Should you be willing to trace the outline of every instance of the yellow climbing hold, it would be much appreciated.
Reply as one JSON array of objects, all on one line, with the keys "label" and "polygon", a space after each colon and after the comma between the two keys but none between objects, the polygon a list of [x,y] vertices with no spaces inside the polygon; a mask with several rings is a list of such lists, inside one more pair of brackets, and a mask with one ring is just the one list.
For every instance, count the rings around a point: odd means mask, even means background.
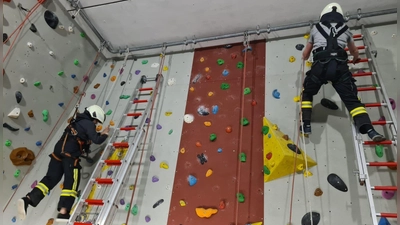
[{"label": "yellow climbing hold", "polygon": [[205,72],[209,72],[210,68],[208,67],[206,67],[205,70]]},{"label": "yellow climbing hold", "polygon": [[114,126],[115,124],[113,120],[112,119],[109,123],[110,126]]},{"label": "yellow climbing hold", "polygon": [[278,130],[278,127],[275,123],[272,127],[273,130]]},{"label": "yellow climbing hold", "polygon": [[293,99],[294,102],[300,102],[300,96],[295,96]]},{"label": "yellow climbing hold", "polygon": [[210,177],[213,173],[214,172],[210,169],[208,169],[206,173],[206,177]]},{"label": "yellow climbing hold", "polygon": [[262,222],[257,222],[253,223],[250,223],[250,225],[262,225],[264,223]]},{"label": "yellow climbing hold", "polygon": [[172,114],[172,112],[171,111],[167,111],[166,113],[165,111],[165,116],[171,116]]},{"label": "yellow climbing hold", "polygon": [[116,76],[112,76],[110,79],[112,82],[116,80]]},{"label": "yellow climbing hold", "polygon": [[168,164],[165,162],[161,162],[160,164],[160,168],[167,169],[169,168]]},{"label": "yellow climbing hold", "polygon": [[309,171],[308,170],[304,172],[304,177],[308,177],[314,175]]},{"label": "yellow climbing hold", "polygon": [[181,200],[179,201],[180,205],[181,206],[183,207],[186,206],[186,202],[184,200]]},{"label": "yellow climbing hold", "polygon": [[212,92],[208,92],[208,96],[210,97],[213,96],[214,93]]},{"label": "yellow climbing hold", "polygon": [[304,168],[303,164],[299,164],[297,167],[298,172],[299,171],[303,171],[304,169]]},{"label": "yellow climbing hold", "polygon": [[211,126],[211,122],[209,121],[205,121],[204,124],[206,127],[210,127]]},{"label": "yellow climbing hold", "polygon": [[164,66],[163,69],[163,71],[167,71],[168,70],[168,66]]},{"label": "yellow climbing hold", "polygon": [[102,129],[102,125],[98,125],[96,128],[96,131],[101,131]]},{"label": "yellow climbing hold", "polygon": [[196,208],[195,210],[198,217],[203,218],[209,218],[213,215],[217,213],[218,211],[217,209],[207,208],[209,209],[201,208]]},{"label": "yellow climbing hold", "polygon": [[295,62],[296,58],[294,56],[290,56],[289,61],[290,62],[292,63]]},{"label": "yellow climbing hold", "polygon": [[306,66],[309,67],[311,67],[313,63],[311,61],[307,60],[306,62]]},{"label": "yellow climbing hold", "polygon": [[190,87],[189,91],[190,90],[192,93],[194,91],[194,87]]},{"label": "yellow climbing hold", "polygon": [[134,185],[130,185],[129,188],[129,190],[134,190]]},{"label": "yellow climbing hold", "polygon": [[181,148],[180,151],[180,153],[183,153],[181,154],[185,153],[185,148]]},{"label": "yellow climbing hold", "polygon": [[305,39],[309,39],[310,35],[311,34],[306,34],[303,36]]},{"label": "yellow climbing hold", "polygon": [[204,62],[205,61],[204,57],[201,57],[200,60],[200,62]]}]

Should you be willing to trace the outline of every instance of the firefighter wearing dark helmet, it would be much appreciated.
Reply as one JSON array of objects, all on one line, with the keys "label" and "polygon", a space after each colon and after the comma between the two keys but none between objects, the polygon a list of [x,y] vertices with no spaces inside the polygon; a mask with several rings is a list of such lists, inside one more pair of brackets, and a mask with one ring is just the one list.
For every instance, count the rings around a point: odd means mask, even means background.
[{"label": "firefighter wearing dark helmet", "polygon": [[302,101],[302,117],[303,123],[300,127],[300,131],[307,135],[311,133],[311,117],[313,96],[318,93],[323,84],[331,83],[345,105],[357,128],[361,134],[368,134],[369,138],[377,142],[384,141],[385,137],[374,130],[367,112],[364,105],[360,101],[355,83],[356,81],[352,76],[348,66],[348,53],[344,50],[347,44],[350,53],[353,57],[353,63],[359,62],[359,54],[351,33],[348,28],[343,17],[343,12],[339,4],[335,3],[329,3],[323,10],[320,16],[320,21],[312,28],[308,42],[303,52],[303,60],[307,60],[312,52],[313,54],[313,63],[311,69],[307,73],[303,84]]},{"label": "firefighter wearing dark helmet", "polygon": [[84,113],[77,113],[68,121],[68,125],[64,131],[63,135],[56,144],[53,151],[50,155],[50,161],[47,173],[37,185],[24,197],[17,202],[18,215],[21,220],[25,219],[27,212],[28,205],[36,207],[40,202],[60,181],[64,175],[63,186],[57,208],[59,212],[57,218],[58,222],[68,221],[70,212],[76,198],[80,180],[80,171],[81,167],[79,163],[79,157],[83,154],[89,152],[90,143],[101,144],[108,138],[109,127],[106,127],[100,134],[96,130],[96,124],[105,122],[106,116],[102,108],[96,105],[85,108]]}]

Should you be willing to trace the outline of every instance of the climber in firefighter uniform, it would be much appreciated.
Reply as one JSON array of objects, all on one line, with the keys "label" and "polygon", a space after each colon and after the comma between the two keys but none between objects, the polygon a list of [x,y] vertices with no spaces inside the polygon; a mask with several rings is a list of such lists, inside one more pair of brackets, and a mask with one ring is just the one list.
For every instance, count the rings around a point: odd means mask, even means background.
[{"label": "climber in firefighter uniform", "polygon": [[85,108],[84,113],[77,113],[69,120],[69,124],[60,139],[56,144],[53,152],[49,155],[51,159],[49,164],[47,173],[39,183],[24,197],[18,200],[17,204],[19,216],[22,220],[26,218],[28,205],[36,207],[40,202],[60,181],[64,174],[64,179],[63,186],[57,208],[59,212],[56,220],[62,222],[68,220],[70,216],[70,211],[77,197],[77,192],[79,187],[80,177],[80,171],[81,167],[79,163],[81,155],[89,151],[90,143],[101,144],[108,138],[109,127],[106,127],[100,134],[96,130],[96,124],[105,122],[106,116],[102,108],[96,105]]},{"label": "climber in firefighter uniform", "polygon": [[311,133],[311,117],[313,96],[318,93],[323,84],[331,83],[345,105],[357,128],[361,134],[367,134],[372,140],[377,142],[384,141],[385,137],[377,132],[373,127],[370,119],[365,107],[358,97],[357,88],[355,84],[356,80],[353,78],[348,66],[348,53],[344,50],[347,44],[350,53],[353,57],[353,63],[357,63],[360,59],[358,50],[354,43],[353,36],[345,23],[342,10],[339,4],[335,3],[331,3],[324,8],[320,16],[320,22],[313,27],[311,31],[309,40],[303,52],[303,60],[307,60],[312,52],[313,54],[313,63],[311,69],[306,74],[303,85],[302,98],[302,117],[303,123],[300,127],[300,132],[307,135]]}]

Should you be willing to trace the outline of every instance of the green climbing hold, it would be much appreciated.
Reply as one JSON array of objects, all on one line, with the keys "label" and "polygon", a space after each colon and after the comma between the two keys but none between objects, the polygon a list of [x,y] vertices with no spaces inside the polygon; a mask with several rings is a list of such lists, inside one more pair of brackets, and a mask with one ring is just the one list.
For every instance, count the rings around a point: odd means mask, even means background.
[{"label": "green climbing hold", "polygon": [[244,89],[244,95],[247,95],[251,93],[251,89],[247,87]]},{"label": "green climbing hold", "polygon": [[244,63],[242,62],[238,62],[236,66],[237,68],[242,69],[244,67]]},{"label": "green climbing hold", "polygon": [[40,87],[41,83],[42,82],[38,81],[34,83],[34,86],[38,87],[39,85]]},{"label": "green climbing hold", "polygon": [[242,153],[239,154],[239,158],[241,162],[246,162],[246,154],[242,152]]},{"label": "green climbing hold", "polygon": [[227,83],[222,83],[220,87],[222,90],[226,90],[229,89],[230,85]]},{"label": "green climbing hold", "polygon": [[270,175],[270,171],[267,166],[264,165],[263,170],[264,174],[269,175]]},{"label": "green climbing hold", "polygon": [[19,170],[21,169],[17,169],[14,173],[14,177],[17,178],[19,177],[21,171]]},{"label": "green climbing hold", "polygon": [[112,114],[112,110],[108,110],[106,113],[106,115],[111,115]]},{"label": "green climbing hold", "polygon": [[379,85],[377,84],[372,85],[375,87],[379,87]]},{"label": "green climbing hold", "polygon": [[122,95],[118,98],[123,99],[129,99],[130,97],[130,95]]},{"label": "green climbing hold", "polygon": [[81,32],[80,35],[81,37],[85,37],[86,36],[85,33]]},{"label": "green climbing hold", "polygon": [[141,64],[142,63],[144,65],[148,63],[148,60],[142,60]]},{"label": "green climbing hold", "polygon": [[10,147],[12,143],[11,140],[6,140],[5,142],[5,146]]},{"label": "green climbing hold", "polygon": [[210,135],[210,141],[215,141],[217,137],[217,135],[213,133],[211,134]]},{"label": "green climbing hold", "polygon": [[79,62],[76,58],[74,61],[74,65],[77,65],[75,66],[79,65]]},{"label": "green climbing hold", "polygon": [[263,136],[264,135],[268,134],[269,130],[269,127],[268,126],[263,126],[262,129]]},{"label": "green climbing hold", "polygon": [[243,203],[245,200],[245,198],[243,194],[241,193],[237,193],[237,198],[239,203]]},{"label": "green climbing hold", "polygon": [[224,64],[224,60],[220,59],[218,59],[217,62],[218,65],[223,65]]},{"label": "green climbing hold", "polygon": [[129,211],[130,207],[130,203],[127,203],[125,207],[125,211]]},{"label": "green climbing hold", "polygon": [[173,132],[172,128],[171,131],[170,129],[168,133],[170,136]]},{"label": "green climbing hold", "polygon": [[138,207],[136,204],[132,207],[131,212],[134,216],[138,214]]},{"label": "green climbing hold", "polygon": [[241,123],[243,126],[247,126],[249,124],[249,120],[246,118],[242,118]]},{"label": "green climbing hold", "polygon": [[57,73],[59,74],[57,75],[62,76],[64,73],[64,71],[61,71]]},{"label": "green climbing hold", "polygon": [[42,111],[43,121],[46,122],[48,121],[49,113],[49,111],[45,109],[45,110]]},{"label": "green climbing hold", "polygon": [[383,157],[384,151],[384,149],[382,145],[376,145],[375,147],[375,151],[376,155],[380,158]]}]

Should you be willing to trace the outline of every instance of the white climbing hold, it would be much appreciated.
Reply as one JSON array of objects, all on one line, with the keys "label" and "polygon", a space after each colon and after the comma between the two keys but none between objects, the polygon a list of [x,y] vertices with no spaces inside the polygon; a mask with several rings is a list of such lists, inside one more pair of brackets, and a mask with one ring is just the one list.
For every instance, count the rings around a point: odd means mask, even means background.
[{"label": "white climbing hold", "polygon": [[73,28],[74,27],[70,26],[69,25],[68,30],[71,34],[73,32]]},{"label": "white climbing hold", "polygon": [[64,25],[59,25],[59,29],[64,30],[65,26],[64,28]]},{"label": "white climbing hold", "polygon": [[13,109],[8,115],[8,117],[16,119],[19,117],[20,113],[20,108],[17,108],[17,107]]},{"label": "white climbing hold", "polygon": [[176,80],[175,78],[171,78],[169,79],[168,80],[168,86],[171,86],[175,84]]},{"label": "white climbing hold", "polygon": [[188,114],[184,115],[184,121],[187,123],[192,123],[194,120],[194,116],[191,114]]},{"label": "white climbing hold", "polygon": [[26,82],[25,78],[20,78],[20,83],[23,84]]},{"label": "white climbing hold", "polygon": [[154,68],[159,67],[159,63],[155,63],[151,64],[151,67]]},{"label": "white climbing hold", "polygon": [[371,35],[376,35],[378,32],[374,30],[372,32],[371,30]]},{"label": "white climbing hold", "polygon": [[52,56],[54,56],[54,52],[53,51],[49,51],[49,55]]},{"label": "white climbing hold", "polygon": [[30,42],[28,42],[27,45],[29,48],[33,47],[33,44]]},{"label": "white climbing hold", "polygon": [[392,38],[395,38],[396,36],[396,34],[392,34]]}]

